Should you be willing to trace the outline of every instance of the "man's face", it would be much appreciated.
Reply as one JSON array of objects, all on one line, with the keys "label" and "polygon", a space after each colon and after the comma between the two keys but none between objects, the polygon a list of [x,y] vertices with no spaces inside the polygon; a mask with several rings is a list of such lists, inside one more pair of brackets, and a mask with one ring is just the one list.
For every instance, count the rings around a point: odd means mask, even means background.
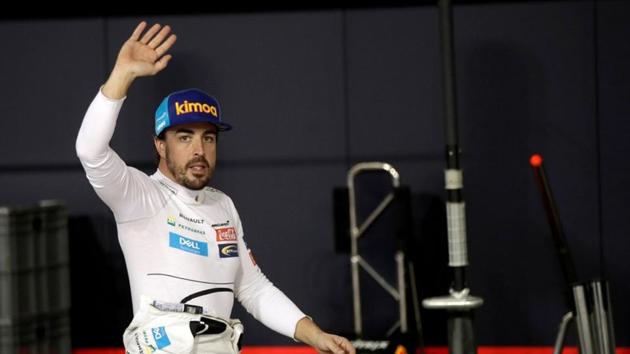
[{"label": "man's face", "polygon": [[161,168],[164,161],[171,176],[177,183],[190,189],[197,190],[204,188],[211,178],[215,168],[216,162],[216,152],[217,130],[215,126],[209,123],[203,122],[175,126],[166,130],[164,140],[156,139],[155,142],[156,148],[162,159]]}]

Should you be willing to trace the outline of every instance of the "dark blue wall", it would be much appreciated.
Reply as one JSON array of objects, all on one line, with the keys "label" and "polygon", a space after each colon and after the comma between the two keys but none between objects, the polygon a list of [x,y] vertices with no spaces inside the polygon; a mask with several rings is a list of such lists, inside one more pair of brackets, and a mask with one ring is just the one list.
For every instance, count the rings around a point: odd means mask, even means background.
[{"label": "dark blue wall", "polygon": [[[332,188],[345,184],[346,171],[356,161],[381,160],[393,163],[419,200],[443,200],[443,138],[441,79],[436,7],[418,7],[176,16],[146,19],[170,24],[179,36],[169,68],[157,77],[137,81],[124,105],[112,145],[127,162],[148,172],[154,171],[151,131],[153,113],[162,96],[181,87],[201,87],[220,98],[225,116],[237,129],[221,137],[218,170],[212,184],[232,196],[244,222],[248,242],[268,277],[326,329],[344,334],[353,329],[348,256],[334,253]],[[487,301],[475,318],[480,345],[551,345],[565,307],[562,295],[563,281],[528,162],[531,152],[544,153],[548,173],[581,278],[586,279],[605,271],[611,282],[618,344],[630,346],[630,332],[626,256],[630,251],[626,182],[630,179],[630,169],[624,153],[629,152],[630,70],[626,59],[630,54],[630,5],[620,1],[581,2],[575,1],[456,6],[454,11],[459,115],[467,207],[471,290]],[[126,275],[110,211],[95,197],[74,154],[74,141],[85,109],[107,76],[118,49],[140,18],[0,21],[0,39],[5,55],[0,56],[0,107],[2,111],[0,153],[0,204],[15,205],[47,198],[64,198],[70,206],[74,318],[73,337],[76,346],[120,346],[120,335],[131,317]],[[432,210],[420,207],[415,212],[422,247],[419,286],[423,296],[446,294],[443,231],[437,231],[444,220]],[[243,318],[247,329],[246,344],[291,344],[290,340],[264,328],[237,306],[233,316]],[[428,344],[444,342],[443,316],[422,312]],[[102,314],[94,325],[92,310]]]}]

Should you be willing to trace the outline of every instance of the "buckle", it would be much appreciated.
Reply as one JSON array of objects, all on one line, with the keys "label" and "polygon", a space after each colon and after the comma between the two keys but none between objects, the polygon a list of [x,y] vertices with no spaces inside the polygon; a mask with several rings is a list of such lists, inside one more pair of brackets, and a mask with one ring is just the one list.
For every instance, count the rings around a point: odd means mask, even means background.
[{"label": "buckle", "polygon": [[192,314],[203,314],[203,307],[201,306],[194,305],[188,304],[184,304],[184,312]]}]

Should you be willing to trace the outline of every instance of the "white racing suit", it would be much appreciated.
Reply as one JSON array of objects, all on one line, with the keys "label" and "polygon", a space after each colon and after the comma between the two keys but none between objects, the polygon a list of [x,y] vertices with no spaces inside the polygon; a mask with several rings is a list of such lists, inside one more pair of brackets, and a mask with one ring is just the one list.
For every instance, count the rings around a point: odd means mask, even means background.
[{"label": "white racing suit", "polygon": [[[117,224],[118,238],[124,255],[129,277],[134,315],[142,316],[141,296],[169,303],[183,303],[202,307],[205,315],[229,321],[235,296],[249,313],[268,327],[293,339],[297,322],[305,316],[287,297],[268,280],[257,265],[245,242],[241,221],[232,200],[222,192],[209,187],[198,190],[190,190],[170,180],[158,170],[151,177],[127,164],[108,146],[124,99],[114,100],[107,98],[99,91],[86,113],[76,143],[76,149],[89,181],[98,195],[112,210]],[[175,340],[170,345],[174,348],[179,345]],[[167,353],[190,353],[184,350]]]},{"label": "white racing suit", "polygon": [[124,333],[123,339],[127,354],[162,354],[189,353],[236,354],[240,352],[240,339],[243,332],[243,326],[239,320],[226,320],[197,313],[189,310],[201,310],[201,307],[180,304],[162,303],[142,296],[141,300],[140,309]]}]

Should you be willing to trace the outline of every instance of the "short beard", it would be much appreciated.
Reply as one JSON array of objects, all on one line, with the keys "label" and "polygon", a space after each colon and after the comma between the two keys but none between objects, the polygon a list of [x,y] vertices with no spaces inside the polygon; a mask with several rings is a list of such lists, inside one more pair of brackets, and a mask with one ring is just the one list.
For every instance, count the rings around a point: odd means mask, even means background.
[{"label": "short beard", "polygon": [[[176,166],[174,162],[169,157],[169,152],[167,147],[166,149],[166,163],[169,170],[174,177],[177,183],[189,189],[194,190],[200,190],[204,188],[208,183],[212,175],[214,170],[214,166],[211,166],[205,158],[200,156],[193,159],[189,161],[182,167]],[[189,179],[187,176],[187,171],[190,164],[202,162],[207,165],[208,174],[205,178],[201,178]]]}]

